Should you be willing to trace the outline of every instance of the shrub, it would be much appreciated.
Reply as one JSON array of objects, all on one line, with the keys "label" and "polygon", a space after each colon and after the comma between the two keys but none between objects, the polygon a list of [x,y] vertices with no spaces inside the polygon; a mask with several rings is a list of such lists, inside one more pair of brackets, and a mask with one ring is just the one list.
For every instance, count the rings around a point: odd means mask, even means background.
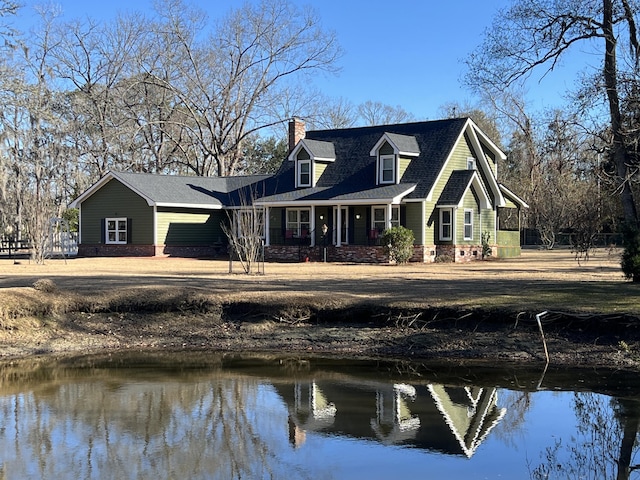
[{"label": "shrub", "polygon": [[31,285],[35,290],[47,293],[51,293],[56,291],[57,289],[55,284],[52,280],[48,279],[38,279]]},{"label": "shrub", "polygon": [[624,274],[627,279],[630,279],[634,282],[640,282],[640,232],[637,227],[626,227],[623,232],[623,245],[624,249],[621,258],[621,266]]},{"label": "shrub", "polygon": [[384,231],[381,238],[385,253],[389,256],[390,261],[394,261],[398,264],[404,264],[408,262],[413,255],[414,234],[411,230],[401,226],[390,228]]},{"label": "shrub", "polygon": [[490,242],[491,233],[487,231],[484,232],[483,232],[481,236],[482,246],[482,257],[483,259],[487,257],[492,255],[492,249],[490,243]]}]

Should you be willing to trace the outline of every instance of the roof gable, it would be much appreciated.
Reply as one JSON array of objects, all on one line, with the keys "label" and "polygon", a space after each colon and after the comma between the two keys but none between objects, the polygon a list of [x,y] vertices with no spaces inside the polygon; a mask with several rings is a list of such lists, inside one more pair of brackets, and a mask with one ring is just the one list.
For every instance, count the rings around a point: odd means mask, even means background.
[{"label": "roof gable", "polygon": [[[416,185],[406,198],[425,198],[439,174],[468,119],[448,119],[444,120],[331,130],[308,131],[305,139],[333,143],[336,161],[328,165],[316,186],[320,188],[344,186],[340,189],[355,191],[372,189],[376,184],[376,170],[375,159],[370,156],[372,147],[383,138],[396,143],[398,147],[402,146],[403,151],[419,152],[407,168],[402,178],[402,183]],[[280,193],[285,190],[284,186],[293,182],[293,162],[284,162],[277,176]],[[413,137],[412,141],[405,137]]]},{"label": "roof gable", "polygon": [[483,186],[478,174],[476,170],[457,170],[452,172],[437,202],[437,206],[442,207],[461,207],[466,193],[471,186],[479,198],[482,208],[491,208],[491,202]]},{"label": "roof gable", "polygon": [[295,161],[301,149],[305,149],[309,155],[311,160],[316,161],[327,161],[331,162],[335,160],[336,156],[333,144],[330,142],[319,141],[305,138],[305,139],[300,140],[287,159],[291,161]]},{"label": "roof gable", "polygon": [[105,185],[112,180],[117,180],[143,198],[149,206],[215,209],[241,204],[244,189],[256,190],[270,177],[266,175],[228,177],[204,177],[118,172],[110,171],[72,202],[70,206],[76,209],[84,201]]},{"label": "roof gable", "polygon": [[376,156],[379,150],[386,142],[393,148],[394,154],[398,155],[416,157],[420,154],[420,149],[415,136],[397,134],[385,132],[371,150],[369,156]]}]

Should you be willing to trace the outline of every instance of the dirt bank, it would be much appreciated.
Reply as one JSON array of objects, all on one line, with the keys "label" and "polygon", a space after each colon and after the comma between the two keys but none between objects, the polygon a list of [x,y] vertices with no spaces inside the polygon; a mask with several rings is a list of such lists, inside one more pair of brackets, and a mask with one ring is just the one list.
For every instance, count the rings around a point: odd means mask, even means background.
[{"label": "dirt bank", "polygon": [[[199,349],[235,352],[281,352],[379,358],[446,359],[456,362],[546,363],[545,344],[552,364],[640,369],[640,301],[636,285],[624,281],[612,252],[600,252],[588,262],[577,263],[569,251],[545,252],[534,251],[512,260],[480,262],[470,265],[411,265],[404,267],[334,264],[268,264],[263,275],[228,274],[228,262],[185,259],[80,259],[48,262],[45,266],[0,261],[0,359],[52,353],[83,353],[121,349]],[[545,310],[551,313],[542,316],[544,340],[536,322],[536,315]]]}]

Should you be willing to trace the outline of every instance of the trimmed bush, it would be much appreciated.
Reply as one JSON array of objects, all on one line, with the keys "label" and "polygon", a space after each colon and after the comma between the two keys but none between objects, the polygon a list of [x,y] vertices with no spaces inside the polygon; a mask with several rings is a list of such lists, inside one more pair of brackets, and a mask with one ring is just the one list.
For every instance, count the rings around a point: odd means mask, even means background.
[{"label": "trimmed bush", "polygon": [[400,226],[390,228],[384,231],[381,238],[385,253],[389,256],[390,261],[394,262],[397,264],[404,264],[408,262],[413,255],[414,235],[410,229]]}]

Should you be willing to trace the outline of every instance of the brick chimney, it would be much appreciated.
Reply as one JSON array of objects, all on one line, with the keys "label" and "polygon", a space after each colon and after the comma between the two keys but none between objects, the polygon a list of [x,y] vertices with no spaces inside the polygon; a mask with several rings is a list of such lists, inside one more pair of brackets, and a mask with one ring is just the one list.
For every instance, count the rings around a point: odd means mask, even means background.
[{"label": "brick chimney", "polygon": [[293,117],[289,122],[288,128],[289,134],[289,153],[293,150],[299,141],[305,138],[305,122],[301,118],[297,117]]}]

